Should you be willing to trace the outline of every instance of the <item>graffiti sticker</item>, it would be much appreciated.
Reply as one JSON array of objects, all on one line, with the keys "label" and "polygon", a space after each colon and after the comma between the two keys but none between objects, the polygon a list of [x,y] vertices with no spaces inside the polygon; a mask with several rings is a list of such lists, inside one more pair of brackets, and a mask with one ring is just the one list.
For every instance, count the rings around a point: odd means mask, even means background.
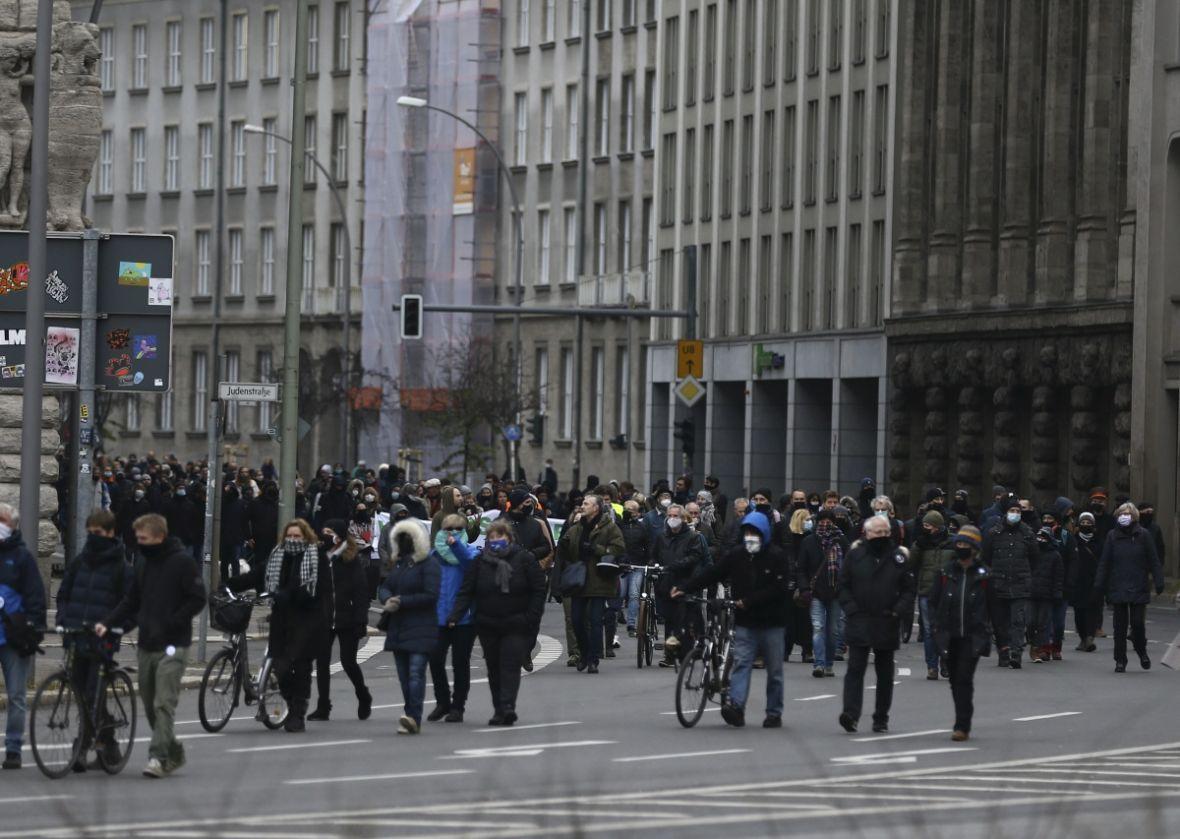
[{"label": "graffiti sticker", "polygon": [[129,329],[121,328],[111,330],[106,333],[105,340],[108,347],[113,350],[119,350],[126,349],[129,345],[131,334]]}]

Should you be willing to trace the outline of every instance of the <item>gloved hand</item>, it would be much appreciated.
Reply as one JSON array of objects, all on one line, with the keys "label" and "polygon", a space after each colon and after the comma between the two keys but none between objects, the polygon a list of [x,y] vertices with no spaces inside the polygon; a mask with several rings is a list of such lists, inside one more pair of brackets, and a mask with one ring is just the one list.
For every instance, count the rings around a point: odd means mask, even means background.
[{"label": "gloved hand", "polygon": [[394,596],[386,600],[382,609],[386,612],[393,613],[397,612],[400,607],[400,597]]}]

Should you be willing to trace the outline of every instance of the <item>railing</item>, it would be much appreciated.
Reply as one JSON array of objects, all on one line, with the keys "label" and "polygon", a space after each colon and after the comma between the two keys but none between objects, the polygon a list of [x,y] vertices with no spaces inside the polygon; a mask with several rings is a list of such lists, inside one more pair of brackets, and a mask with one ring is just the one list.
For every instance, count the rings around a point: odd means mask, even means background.
[{"label": "railing", "polygon": [[578,284],[578,304],[582,306],[610,306],[645,307],[650,305],[651,283],[651,272],[629,272],[620,274],[590,275],[583,275]]}]

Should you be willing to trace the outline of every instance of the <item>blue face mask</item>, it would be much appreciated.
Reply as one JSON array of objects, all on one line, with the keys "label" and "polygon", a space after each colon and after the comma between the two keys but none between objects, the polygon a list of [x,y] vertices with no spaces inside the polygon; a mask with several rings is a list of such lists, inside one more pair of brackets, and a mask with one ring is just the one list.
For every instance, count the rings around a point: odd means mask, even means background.
[{"label": "blue face mask", "polygon": [[490,540],[486,543],[489,551],[494,555],[502,556],[507,552],[510,542],[506,539],[496,539],[494,540]]},{"label": "blue face mask", "polygon": [[1010,512],[1006,514],[1006,519],[1009,524],[1015,525],[1021,521],[1021,514],[1014,512]]},{"label": "blue face mask", "polygon": [[813,520],[809,519],[804,522],[803,526],[804,532],[809,532],[813,531],[815,524]]}]

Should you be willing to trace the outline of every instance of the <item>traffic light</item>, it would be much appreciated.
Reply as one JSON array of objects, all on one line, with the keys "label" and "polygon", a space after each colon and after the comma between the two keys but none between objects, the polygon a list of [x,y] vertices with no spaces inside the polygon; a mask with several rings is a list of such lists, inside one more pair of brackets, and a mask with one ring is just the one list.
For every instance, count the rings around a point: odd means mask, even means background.
[{"label": "traffic light", "polygon": [[527,422],[528,432],[530,436],[530,443],[537,445],[543,444],[544,438],[544,415],[540,414],[534,414]]},{"label": "traffic light", "polygon": [[695,447],[695,429],[693,420],[689,419],[685,419],[674,423],[674,438],[680,441],[681,445],[681,451],[686,455],[690,457],[693,455]]},{"label": "traffic light", "polygon": [[400,312],[401,316],[401,331],[403,339],[422,339],[422,296],[415,294],[404,294],[401,298]]}]

